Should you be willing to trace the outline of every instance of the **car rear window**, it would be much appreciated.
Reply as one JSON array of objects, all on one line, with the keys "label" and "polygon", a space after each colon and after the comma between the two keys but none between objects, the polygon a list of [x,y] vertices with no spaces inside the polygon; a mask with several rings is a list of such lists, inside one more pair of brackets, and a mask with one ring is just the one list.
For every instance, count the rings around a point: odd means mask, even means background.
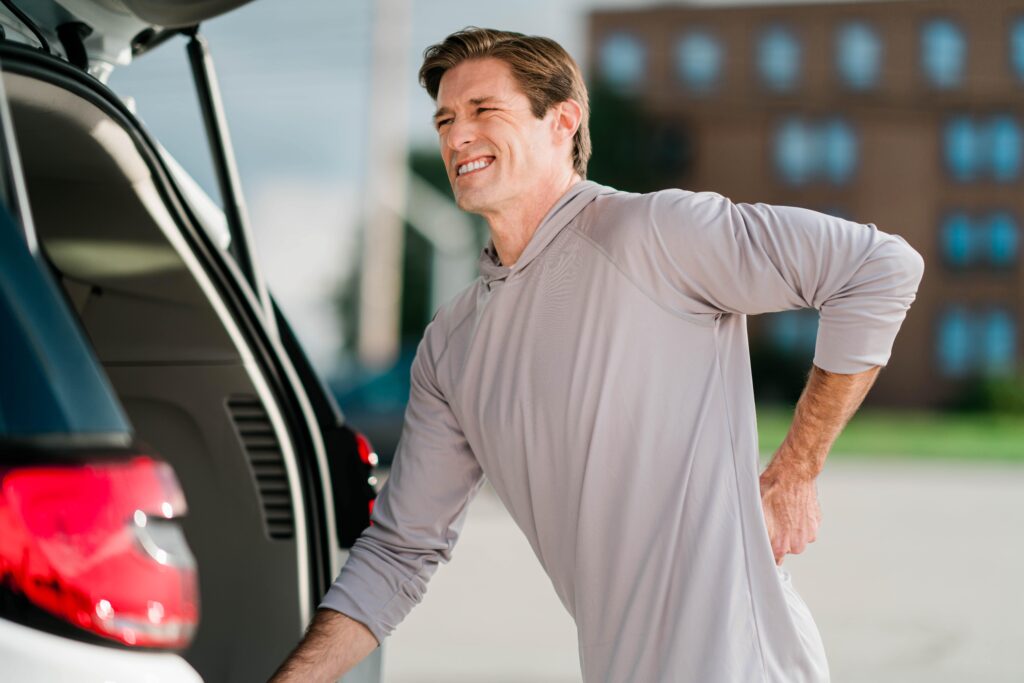
[{"label": "car rear window", "polygon": [[5,207],[0,204],[0,438],[28,438],[42,436],[128,433],[130,427],[107,379],[53,280],[27,246],[24,237]]}]

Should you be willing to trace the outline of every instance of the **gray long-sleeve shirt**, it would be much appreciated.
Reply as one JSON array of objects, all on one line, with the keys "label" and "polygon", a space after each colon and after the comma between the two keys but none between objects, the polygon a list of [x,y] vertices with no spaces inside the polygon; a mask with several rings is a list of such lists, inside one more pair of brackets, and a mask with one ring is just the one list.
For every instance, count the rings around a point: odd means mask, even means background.
[{"label": "gray long-sleeve shirt", "polygon": [[824,648],[813,619],[785,572],[775,566],[760,499],[758,447],[745,314],[813,307],[820,316],[814,363],[824,370],[853,374],[888,362],[893,342],[923,274],[923,258],[900,237],[865,225],[797,207],[736,203],[716,193],[675,190],[633,195],[585,180],[573,186],[550,210],[513,267],[501,266],[491,242],[480,256],[480,277],[436,313],[418,348],[411,371],[411,393],[395,461],[366,528],[321,604],[363,622],[381,641],[421,599],[439,562],[450,560],[468,505],[486,476],[527,538],[565,607],[576,621],[583,680],[638,683],[817,682],[829,680]]}]

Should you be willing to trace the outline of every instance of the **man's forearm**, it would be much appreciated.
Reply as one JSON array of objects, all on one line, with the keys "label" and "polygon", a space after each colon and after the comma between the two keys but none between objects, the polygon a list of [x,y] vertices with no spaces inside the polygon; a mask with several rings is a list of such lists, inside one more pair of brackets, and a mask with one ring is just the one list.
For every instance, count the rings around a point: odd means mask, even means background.
[{"label": "man's forearm", "polygon": [[855,374],[842,374],[828,372],[813,365],[808,382],[798,402],[788,434],[769,465],[768,470],[779,472],[807,481],[815,479],[822,469],[827,455],[839,434],[856,411],[876,379],[880,366]]},{"label": "man's forearm", "polygon": [[377,639],[365,625],[339,612],[328,609],[319,609],[316,614],[303,639],[271,679],[269,683],[305,683],[334,682],[361,661],[379,645]]},{"label": "man's forearm", "polygon": [[812,366],[810,377],[798,403],[789,432],[772,460],[760,476],[760,487],[767,531],[776,563],[781,564],[786,553],[802,553],[807,544],[814,541],[822,518],[817,496],[815,480],[834,441],[861,403],[877,376],[880,366],[855,374],[836,374]]}]

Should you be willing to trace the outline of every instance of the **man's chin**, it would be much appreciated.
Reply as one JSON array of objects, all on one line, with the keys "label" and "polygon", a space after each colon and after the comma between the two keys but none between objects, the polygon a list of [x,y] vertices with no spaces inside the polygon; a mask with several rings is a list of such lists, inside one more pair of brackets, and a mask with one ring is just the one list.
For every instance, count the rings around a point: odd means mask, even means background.
[{"label": "man's chin", "polygon": [[485,211],[488,205],[487,199],[482,192],[474,191],[463,191],[455,194],[455,201],[457,206],[464,211],[472,213],[481,213]]}]

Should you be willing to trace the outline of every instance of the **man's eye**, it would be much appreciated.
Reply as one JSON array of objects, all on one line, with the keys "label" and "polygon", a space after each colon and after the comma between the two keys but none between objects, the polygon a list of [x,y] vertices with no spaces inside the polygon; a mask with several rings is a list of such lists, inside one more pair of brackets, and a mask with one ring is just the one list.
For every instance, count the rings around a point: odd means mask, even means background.
[{"label": "man's eye", "polygon": [[445,119],[441,120],[436,123],[436,127],[439,129],[443,126],[450,123],[452,119]]},{"label": "man's eye", "polygon": [[480,113],[494,110],[494,108],[491,108],[479,107],[477,111]]}]

